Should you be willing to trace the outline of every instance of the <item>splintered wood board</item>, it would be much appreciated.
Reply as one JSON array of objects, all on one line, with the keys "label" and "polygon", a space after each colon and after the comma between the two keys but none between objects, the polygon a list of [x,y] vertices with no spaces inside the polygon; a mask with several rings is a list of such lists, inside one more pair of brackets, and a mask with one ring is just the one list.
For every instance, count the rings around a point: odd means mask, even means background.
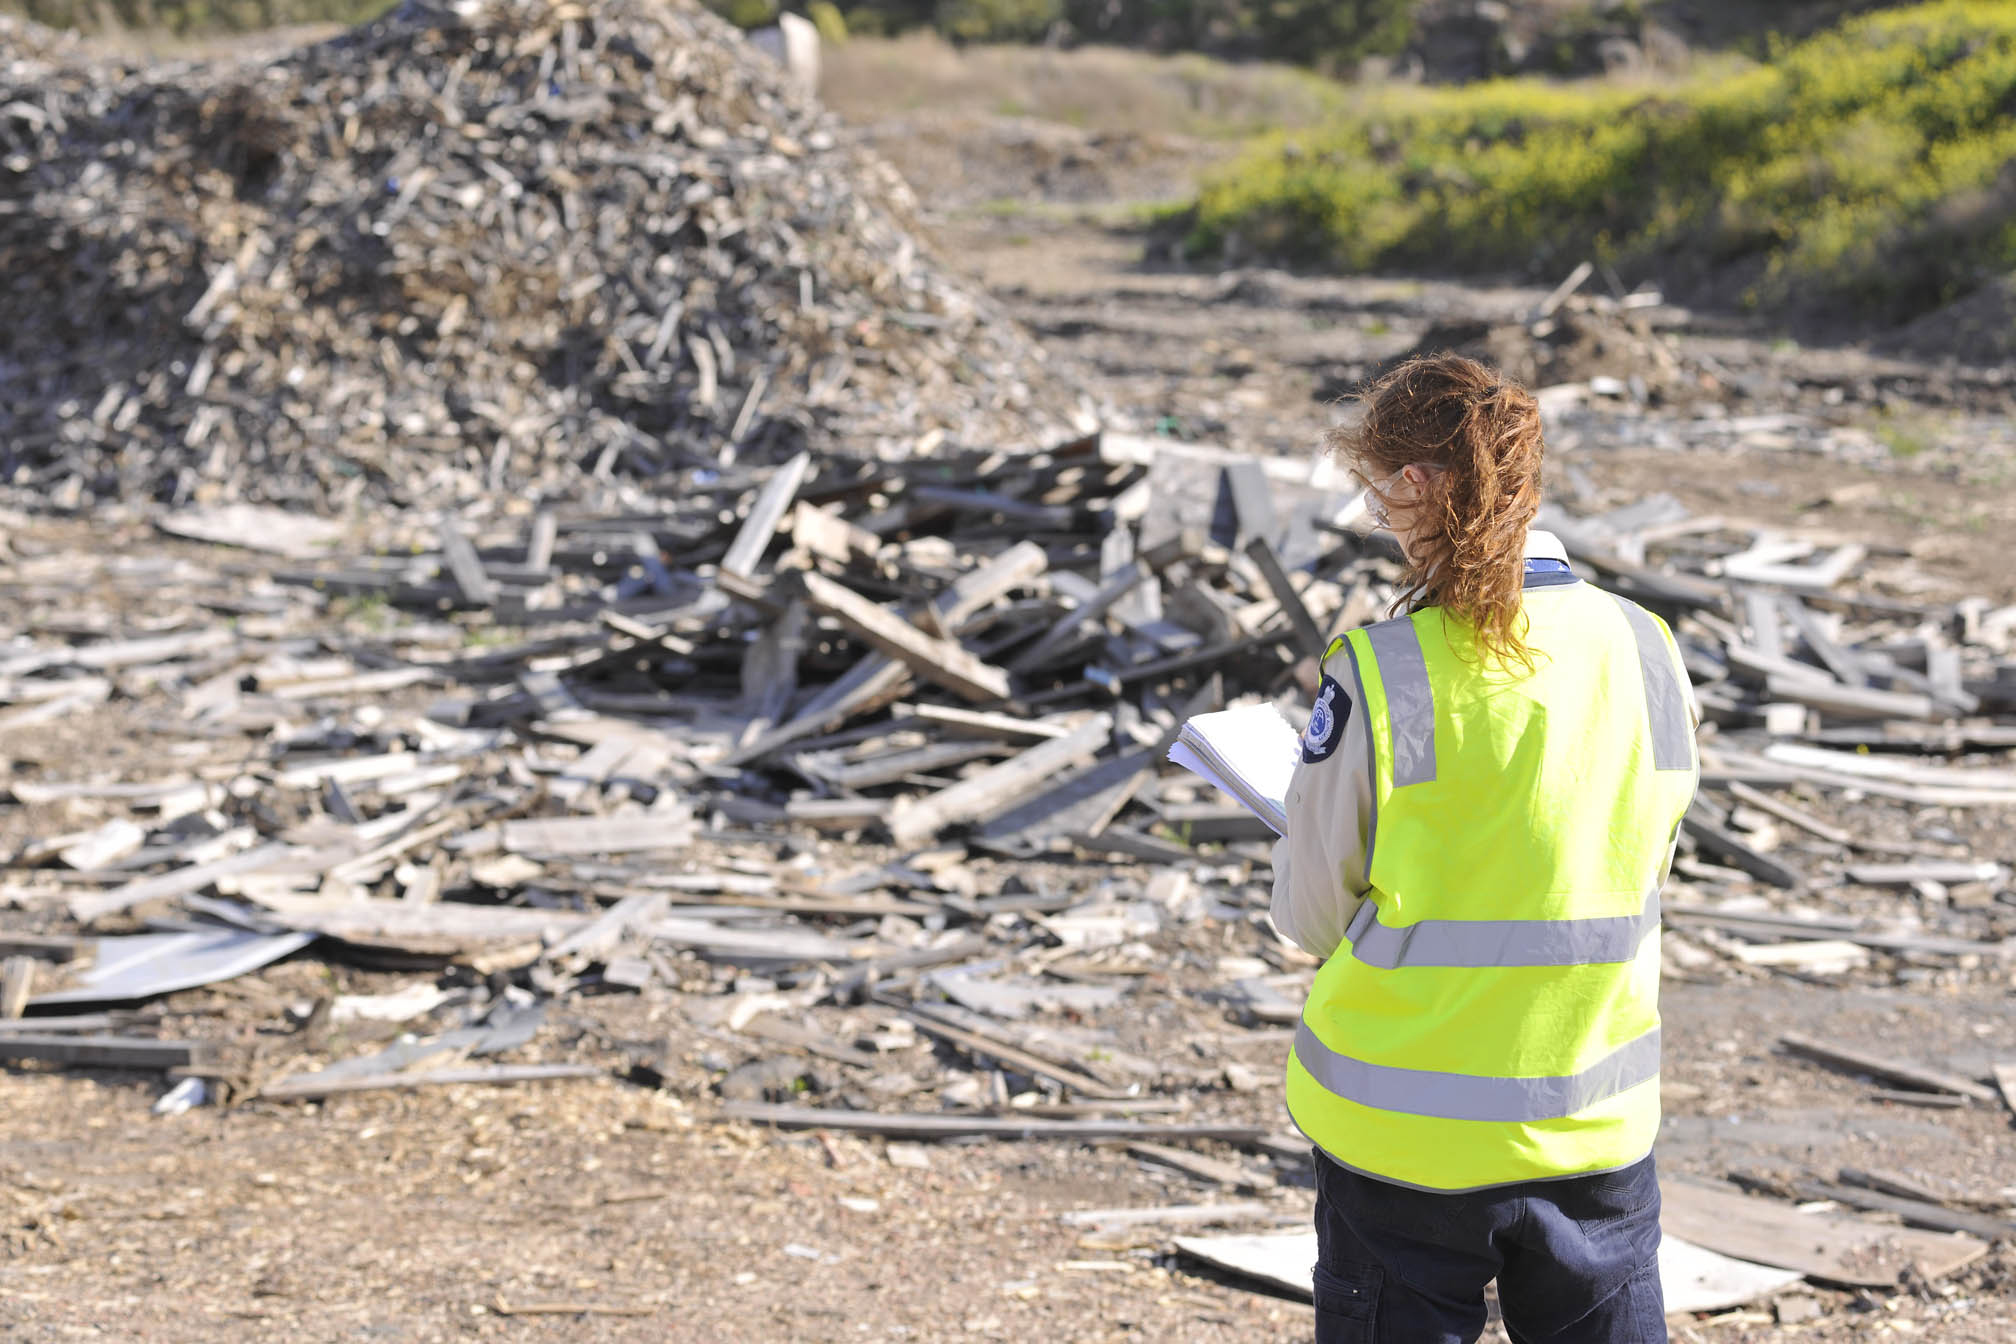
[{"label": "splintered wood board", "polygon": [[1905,1268],[1914,1265],[1929,1278],[1940,1278],[1979,1259],[1988,1249],[1987,1242],[1962,1234],[1943,1234],[1883,1224],[1835,1213],[1802,1213],[1788,1204],[1686,1182],[1663,1184],[1663,1231],[1728,1256],[1791,1270],[1824,1282],[1850,1286],[1891,1287]]}]

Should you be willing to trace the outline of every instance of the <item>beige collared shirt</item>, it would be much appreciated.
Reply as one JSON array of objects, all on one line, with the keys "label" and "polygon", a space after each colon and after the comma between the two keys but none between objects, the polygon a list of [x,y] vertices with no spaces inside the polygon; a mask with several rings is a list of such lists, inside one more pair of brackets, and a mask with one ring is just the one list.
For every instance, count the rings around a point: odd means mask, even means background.
[{"label": "beige collared shirt", "polygon": [[[1292,777],[1286,801],[1287,835],[1275,844],[1273,855],[1275,875],[1271,908],[1272,919],[1281,934],[1312,955],[1326,959],[1336,951],[1370,884],[1365,869],[1366,845],[1371,826],[1373,792],[1365,717],[1353,707],[1340,730],[1343,740],[1321,761],[1299,763]],[[1568,560],[1560,540],[1549,532],[1531,531],[1523,551],[1527,559]]]}]

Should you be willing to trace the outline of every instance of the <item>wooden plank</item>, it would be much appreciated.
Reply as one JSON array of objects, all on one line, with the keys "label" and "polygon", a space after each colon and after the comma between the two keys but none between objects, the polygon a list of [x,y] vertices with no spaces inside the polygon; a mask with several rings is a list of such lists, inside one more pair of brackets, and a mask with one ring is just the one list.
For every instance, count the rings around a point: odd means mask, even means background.
[{"label": "wooden plank", "polygon": [[588,923],[577,929],[547,951],[543,960],[556,964],[574,961],[585,963],[606,955],[632,930],[654,923],[666,913],[670,898],[663,892],[640,892],[625,897]]},{"label": "wooden plank", "polygon": [[21,1017],[32,994],[37,964],[35,959],[25,955],[7,957],[0,965],[0,1019],[17,1019]]},{"label": "wooden plank", "polygon": [[1297,641],[1305,655],[1312,659],[1321,659],[1327,644],[1322,632],[1294,587],[1273,548],[1266,538],[1255,536],[1246,546],[1246,553],[1254,562],[1278,604],[1288,616]]},{"label": "wooden plank", "polygon": [[806,501],[800,501],[793,513],[791,536],[794,546],[843,565],[872,560],[882,547],[880,537],[843,519],[835,508],[818,508]]},{"label": "wooden plank", "polygon": [[1683,819],[1683,827],[1703,852],[1720,861],[1736,867],[1770,884],[1787,888],[1800,888],[1804,883],[1802,876],[1793,870],[1759,853],[1710,819],[1697,801]]},{"label": "wooden plank", "polygon": [[1005,844],[1020,841],[1025,848],[1040,849],[1069,834],[1097,834],[1161,765],[1167,751],[1142,750],[1094,765],[989,821],[979,832],[980,838]]},{"label": "wooden plank", "polygon": [[39,1015],[34,1018],[0,1019],[0,1032],[15,1034],[35,1034],[104,1032],[158,1018],[143,1018],[140,1013],[129,1011],[112,1011],[86,1014],[62,1015]]},{"label": "wooden plank", "polygon": [[[294,1076],[268,1085],[257,1092],[260,1099],[310,1100],[334,1095],[377,1090],[409,1090],[420,1087],[471,1084],[496,1085],[532,1081],[605,1077],[608,1071],[594,1064],[563,1064],[499,1065],[366,1075],[347,1075],[318,1080],[316,1075]],[[0,1050],[4,1050],[4,1038],[0,1038]]]},{"label": "wooden plank", "polygon": [[1096,835],[1076,833],[1070,836],[1071,842],[1080,849],[1120,855],[1133,859],[1166,864],[1187,864],[1197,861],[1197,854],[1193,849],[1144,834],[1126,826],[1110,825]]},{"label": "wooden plank", "polygon": [[1661,1226],[1667,1234],[1745,1261],[1795,1270],[1819,1280],[1848,1286],[1893,1287],[1905,1269],[1915,1267],[1934,1279],[1972,1262],[1987,1252],[1989,1245],[1975,1238],[1915,1231],[1841,1215],[1800,1213],[1789,1205],[1683,1181],[1663,1182]]},{"label": "wooden plank", "polygon": [[944,945],[889,954],[853,963],[833,984],[830,997],[841,1002],[849,1001],[864,988],[890,975],[969,960],[984,955],[996,946],[989,939],[979,936],[969,936]]},{"label": "wooden plank", "polygon": [[216,651],[231,645],[237,640],[235,634],[222,624],[183,633],[141,638],[106,641],[72,650],[65,661],[80,666],[101,670],[168,661]]},{"label": "wooden plank", "polygon": [[1769,911],[1730,911],[1688,902],[1666,901],[1661,915],[1670,921],[1704,923],[1745,936],[1805,938],[1821,936],[1885,950],[1943,955],[2006,958],[2016,954],[2016,940],[1991,942],[1864,929],[1849,919],[1806,919]]},{"label": "wooden plank", "polygon": [[1848,544],[1837,548],[1823,557],[1803,564],[1786,563],[1773,557],[1769,547],[1760,547],[1755,554],[1746,553],[1728,557],[1721,562],[1723,572],[1727,577],[1748,583],[1765,584],[1814,592],[1824,592],[1839,583],[1866,555],[1866,548],[1858,544]]},{"label": "wooden plank", "polygon": [[973,702],[989,702],[1005,699],[1010,691],[1007,672],[981,661],[958,644],[927,634],[901,617],[822,575],[807,573],[800,576],[810,603],[840,620],[843,626],[884,654],[903,663],[913,675],[942,686]]},{"label": "wooden plank", "polygon": [[801,452],[775,471],[764,485],[719,566],[722,571],[744,577],[752,577],[781,520],[794,501],[811,463],[811,453]]},{"label": "wooden plank", "polygon": [[989,1058],[1034,1077],[1048,1078],[1079,1094],[1096,1099],[1121,1100],[1130,1095],[1127,1089],[1113,1086],[1080,1071],[991,1036],[969,1031],[941,1020],[935,1013],[906,1009],[907,1014],[919,1029],[968,1051]]},{"label": "wooden plank", "polygon": [[1850,882],[1871,886],[1909,886],[1921,881],[1955,884],[1983,881],[1999,881],[2007,876],[2007,871],[2000,863],[1928,860],[1883,864],[1868,863],[1847,865],[1844,871]]},{"label": "wooden plank", "polygon": [[1001,742],[967,740],[930,743],[917,748],[886,753],[852,765],[837,765],[804,755],[792,758],[802,771],[840,789],[861,790],[897,782],[914,775],[926,775],[974,760],[1001,754],[1012,749]]},{"label": "wooden plank", "polygon": [[65,865],[75,870],[88,871],[106,867],[138,850],[145,841],[147,831],[129,819],[121,817],[112,819],[63,848],[57,856]]},{"label": "wooden plank", "polygon": [[1013,1117],[922,1113],[884,1113],[821,1108],[788,1104],[726,1102],[717,1113],[723,1118],[786,1128],[813,1128],[905,1138],[937,1139],[963,1137],[1094,1139],[1107,1138],[1219,1139],[1232,1142],[1250,1142],[1266,1134],[1264,1127],[1232,1124],[1162,1124],[1146,1121],[1017,1119]]},{"label": "wooden plank", "polygon": [[1940,1204],[1866,1188],[1860,1185],[1808,1179],[1793,1182],[1792,1189],[1800,1198],[1810,1200],[1830,1200],[1859,1209],[1896,1214],[1908,1225],[1944,1232],[1959,1232],[1992,1242],[2016,1239],[2016,1223],[1984,1214],[1951,1209]]},{"label": "wooden plank", "polygon": [[438,526],[437,531],[444,563],[454,584],[464,603],[477,607],[489,607],[497,601],[498,587],[485,571],[482,562],[469,538],[454,521],[444,519]]},{"label": "wooden plank", "polygon": [[1028,672],[1043,666],[1084,632],[1087,624],[1098,619],[1140,584],[1152,577],[1152,572],[1138,561],[1125,567],[1052,625],[1032,646],[1013,660],[1011,667],[1018,672]]},{"label": "wooden plank", "polygon": [[168,873],[127,883],[107,892],[73,896],[68,904],[72,916],[84,924],[149,900],[170,899],[202,890],[220,877],[253,873],[294,856],[296,851],[286,844],[270,843],[205,863],[186,866]]},{"label": "wooden plank", "polygon": [[1950,1093],[1983,1102],[1995,1102],[1999,1096],[1995,1090],[1959,1075],[1826,1042],[1799,1033],[1787,1033],[1780,1036],[1780,1043],[1789,1050],[1831,1066],[1929,1091]]},{"label": "wooden plank", "polygon": [[855,1067],[877,1072],[883,1070],[884,1062],[881,1057],[840,1043],[822,1034],[768,1014],[760,1014],[743,1025],[742,1032],[776,1044],[784,1045]]},{"label": "wooden plank", "polygon": [[1227,1203],[1168,1206],[1149,1208],[1120,1208],[1072,1210],[1059,1215],[1059,1221],[1073,1227],[1118,1228],[1161,1225],[1176,1226],[1217,1224],[1248,1219],[1278,1221],[1293,1217],[1269,1204],[1257,1202],[1226,1202]]},{"label": "wooden plank", "polygon": [[692,836],[691,818],[682,813],[658,813],[635,816],[616,817],[536,818],[503,822],[499,838],[504,851],[515,854],[567,855],[634,852],[672,848],[686,844]]},{"label": "wooden plank", "polygon": [[1855,842],[1851,832],[1826,822],[1773,796],[1740,781],[1731,781],[1724,786],[1731,795],[1750,806],[1838,845],[1847,846]]},{"label": "wooden plank", "polygon": [[1772,674],[1766,678],[1766,691],[1774,700],[1801,704],[1839,718],[1932,720],[1947,717],[1946,711],[1926,695],[1840,685],[1823,680]]},{"label": "wooden plank", "polygon": [[1776,595],[1753,589],[1742,592],[1742,609],[1752,645],[1761,653],[1769,657],[1780,658],[1784,656],[1784,645],[1781,632],[1780,607]]},{"label": "wooden plank", "polygon": [[0,1059],[45,1061],[82,1066],[163,1069],[196,1063],[208,1055],[208,1043],[128,1037],[81,1037],[59,1034],[40,1035],[6,1032],[0,1034]]},{"label": "wooden plank", "polygon": [[89,963],[96,940],[68,935],[44,935],[16,932],[0,931],[0,957],[23,955],[58,963],[83,961]]},{"label": "wooden plank", "polygon": [[1068,735],[1074,725],[1054,718],[1030,719],[1011,714],[924,703],[892,706],[892,714],[898,717],[908,716],[964,734],[991,737],[1013,742],[1037,742],[1051,740]]},{"label": "wooden plank", "polygon": [[536,572],[550,569],[558,531],[556,515],[550,509],[541,509],[534,514],[528,527],[523,563],[525,569]]},{"label": "wooden plank", "polygon": [[1796,598],[1788,598],[1781,603],[1781,609],[1788,615],[1806,646],[1837,680],[1849,687],[1866,687],[1869,683],[1868,672],[1861,660],[1829,635],[1823,627],[1819,616],[1802,601]]},{"label": "wooden plank", "polygon": [[1992,1066],[1992,1070],[2000,1095],[2011,1112],[2016,1114],[2016,1065],[1999,1063]]},{"label": "wooden plank", "polygon": [[900,846],[914,846],[948,826],[962,822],[987,820],[1048,777],[1090,759],[1112,737],[1112,715],[1100,712],[1065,737],[1039,745],[915,804],[898,807],[890,821],[890,831]]},{"label": "wooden plank", "polygon": [[1135,1155],[1234,1190],[1257,1191],[1274,1188],[1277,1183],[1272,1174],[1183,1149],[1146,1141],[1134,1141],[1126,1144],[1127,1151]]},{"label": "wooden plank", "polygon": [[1048,552],[1033,542],[1023,540],[978,568],[962,575],[915,613],[919,629],[948,639],[958,634],[978,612],[1045,572],[1049,565]]},{"label": "wooden plank", "polygon": [[1234,461],[1221,467],[1209,531],[1210,540],[1232,551],[1249,538],[1273,538],[1279,530],[1267,472],[1257,461]]}]

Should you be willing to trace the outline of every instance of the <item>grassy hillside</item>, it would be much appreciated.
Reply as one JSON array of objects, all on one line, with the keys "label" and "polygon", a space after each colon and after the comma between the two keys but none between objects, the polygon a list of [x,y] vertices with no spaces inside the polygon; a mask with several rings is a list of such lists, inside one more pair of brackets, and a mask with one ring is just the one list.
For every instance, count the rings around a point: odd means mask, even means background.
[{"label": "grassy hillside", "polygon": [[1204,187],[1190,216],[1192,248],[1356,270],[1415,267],[1554,272],[1587,254],[1657,270],[1663,260],[1750,265],[1757,276],[1746,297],[1761,304],[1793,298],[1838,302],[1883,318],[1903,318],[1937,306],[2016,266],[2016,4],[1952,0],[1877,12],[1771,54],[1764,64],[1708,70],[1670,91],[1516,81],[1447,89],[1368,90],[1326,131],[1274,135]]}]

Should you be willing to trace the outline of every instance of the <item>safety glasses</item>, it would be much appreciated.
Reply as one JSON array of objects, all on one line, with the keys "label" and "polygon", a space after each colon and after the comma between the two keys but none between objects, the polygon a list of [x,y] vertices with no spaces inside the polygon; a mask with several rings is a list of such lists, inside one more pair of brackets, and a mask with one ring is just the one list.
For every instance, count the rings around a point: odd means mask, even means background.
[{"label": "safety glasses", "polygon": [[[1391,523],[1386,490],[1405,474],[1406,466],[1375,481],[1370,479],[1357,467],[1348,470],[1350,480],[1364,495],[1367,515],[1377,529],[1390,530]],[[1439,472],[1445,469],[1435,464],[1419,463],[1414,465],[1426,472]]]}]

